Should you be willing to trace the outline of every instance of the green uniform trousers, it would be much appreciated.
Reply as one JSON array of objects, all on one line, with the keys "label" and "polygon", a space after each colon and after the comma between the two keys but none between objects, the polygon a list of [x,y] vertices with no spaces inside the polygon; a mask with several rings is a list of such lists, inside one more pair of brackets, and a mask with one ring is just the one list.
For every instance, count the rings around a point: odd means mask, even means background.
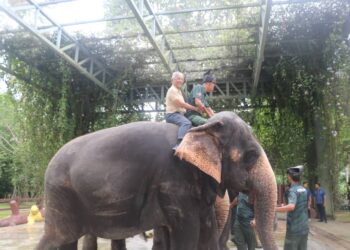
[{"label": "green uniform trousers", "polygon": [[308,234],[304,235],[293,235],[293,236],[286,234],[284,246],[284,250],[307,250],[307,246]]},{"label": "green uniform trousers", "polygon": [[256,237],[253,227],[248,224],[249,225],[244,225],[240,223],[236,220],[234,226],[234,237],[236,245],[238,250],[254,250],[256,247]]},{"label": "green uniform trousers", "polygon": [[207,119],[202,117],[203,116],[197,115],[189,115],[187,118],[192,122],[193,126],[199,126],[205,124],[207,121]]}]

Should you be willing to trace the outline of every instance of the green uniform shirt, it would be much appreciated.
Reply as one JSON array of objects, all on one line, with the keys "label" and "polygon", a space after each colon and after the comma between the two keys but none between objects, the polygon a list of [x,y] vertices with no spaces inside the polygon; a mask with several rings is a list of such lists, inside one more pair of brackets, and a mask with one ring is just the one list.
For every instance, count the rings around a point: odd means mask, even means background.
[{"label": "green uniform shirt", "polygon": [[[188,97],[188,98],[187,102],[192,105],[195,106],[195,98],[198,98],[202,102],[205,107],[209,107],[209,105],[206,99],[207,94],[203,85],[201,84],[198,84],[194,85],[192,90]],[[187,114],[188,116],[193,115],[202,115],[199,113],[191,110],[187,112]]]},{"label": "green uniform shirt", "polygon": [[287,217],[287,234],[292,236],[295,235],[303,235],[308,234],[309,230],[308,221],[308,209],[307,194],[307,190],[302,186],[298,182],[289,188],[288,200],[288,204],[294,204],[295,208],[292,212],[288,212]]},{"label": "green uniform shirt", "polygon": [[246,226],[249,226],[251,221],[254,219],[254,215],[253,204],[250,204],[248,201],[248,196],[245,194],[240,192],[237,198],[237,203],[238,201],[237,207],[236,218],[239,223]]}]

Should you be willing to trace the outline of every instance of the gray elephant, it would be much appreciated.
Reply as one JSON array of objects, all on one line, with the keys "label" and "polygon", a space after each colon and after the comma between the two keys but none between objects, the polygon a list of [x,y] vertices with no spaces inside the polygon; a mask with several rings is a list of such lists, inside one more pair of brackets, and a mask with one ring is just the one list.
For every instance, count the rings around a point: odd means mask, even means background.
[{"label": "gray elephant", "polygon": [[277,192],[275,177],[264,151],[258,143],[247,124],[232,112],[221,112],[209,119],[207,124],[190,130],[178,148],[175,157],[171,149],[176,142],[177,126],[165,123],[138,122],[99,131],[74,139],[59,150],[50,162],[45,177],[46,211],[45,232],[36,249],[41,250],[58,249],[77,249],[77,240],[82,236],[88,234],[111,239],[123,239],[153,228],[167,228],[169,250],[191,250],[200,248],[218,250],[214,204],[217,194],[223,196],[226,189],[249,192],[255,201],[257,229],[264,249],[277,249],[273,232],[273,223]]}]

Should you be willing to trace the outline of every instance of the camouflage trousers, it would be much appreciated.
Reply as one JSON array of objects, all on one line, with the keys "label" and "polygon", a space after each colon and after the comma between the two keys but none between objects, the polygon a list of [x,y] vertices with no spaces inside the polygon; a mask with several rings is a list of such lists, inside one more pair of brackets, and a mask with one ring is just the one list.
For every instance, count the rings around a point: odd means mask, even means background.
[{"label": "camouflage trousers", "polygon": [[304,235],[300,235],[294,236],[286,234],[284,246],[284,250],[307,250],[307,248],[308,234]]},{"label": "camouflage trousers", "polygon": [[193,126],[199,126],[205,124],[207,121],[207,119],[199,115],[190,115],[186,117],[192,122]]}]

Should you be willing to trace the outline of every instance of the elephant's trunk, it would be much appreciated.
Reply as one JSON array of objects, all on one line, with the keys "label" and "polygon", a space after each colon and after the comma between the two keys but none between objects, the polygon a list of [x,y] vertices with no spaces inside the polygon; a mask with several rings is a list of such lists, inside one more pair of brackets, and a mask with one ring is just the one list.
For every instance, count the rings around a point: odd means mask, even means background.
[{"label": "elephant's trunk", "polygon": [[278,249],[275,239],[274,234],[274,225],[275,209],[277,201],[277,188],[275,176],[273,171],[267,158],[264,151],[251,171],[251,179],[253,186],[254,205],[255,209],[255,215],[256,225],[260,240],[265,250],[273,250]]}]

